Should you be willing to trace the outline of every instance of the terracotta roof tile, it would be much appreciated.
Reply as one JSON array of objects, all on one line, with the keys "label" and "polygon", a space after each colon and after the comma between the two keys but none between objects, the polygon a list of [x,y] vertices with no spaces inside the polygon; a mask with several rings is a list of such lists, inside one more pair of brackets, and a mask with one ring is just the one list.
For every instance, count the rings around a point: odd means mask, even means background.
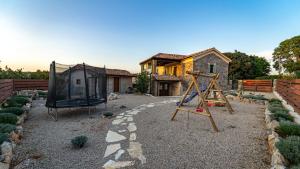
[{"label": "terracotta roof tile", "polygon": [[128,71],[119,69],[118,69],[106,69],[106,71],[107,75],[122,76],[136,76],[132,74]]},{"label": "terracotta roof tile", "polygon": [[149,60],[154,59],[166,59],[179,61],[186,57],[186,55],[174,54],[163,53],[159,53],[139,63],[141,64]]}]

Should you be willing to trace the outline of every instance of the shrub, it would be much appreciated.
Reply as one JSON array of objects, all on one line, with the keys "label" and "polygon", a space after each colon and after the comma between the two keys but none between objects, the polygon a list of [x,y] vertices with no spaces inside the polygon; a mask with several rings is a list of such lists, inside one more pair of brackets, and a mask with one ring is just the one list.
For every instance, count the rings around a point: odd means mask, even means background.
[{"label": "shrub", "polygon": [[300,164],[296,165],[293,166],[289,168],[291,169],[300,169]]},{"label": "shrub", "polygon": [[23,105],[16,102],[17,101],[11,100],[6,100],[6,102],[1,106],[5,108],[8,107],[22,107]]},{"label": "shrub", "polygon": [[22,108],[18,107],[8,107],[3,109],[2,110],[1,108],[0,113],[11,113],[16,115],[20,115],[25,112],[24,111]]},{"label": "shrub", "polygon": [[10,124],[0,123],[0,133],[10,133],[16,129],[16,126],[12,124]]},{"label": "shrub", "polygon": [[25,97],[15,96],[11,97],[10,100],[12,100],[19,104],[24,105],[27,103],[29,103],[29,99]]},{"label": "shrub", "polygon": [[278,149],[283,156],[292,164],[299,164],[300,162],[300,137],[298,136],[290,136],[285,139],[281,139],[280,141],[275,144]]},{"label": "shrub", "polygon": [[293,121],[294,119],[294,117],[286,113],[279,111],[274,112],[271,116],[272,118],[278,121],[285,120],[289,121]]},{"label": "shrub", "polygon": [[74,147],[78,148],[82,148],[84,146],[88,139],[86,136],[78,136],[74,138],[71,140],[71,144],[72,143]]},{"label": "shrub", "polygon": [[0,145],[5,141],[9,141],[8,136],[6,133],[0,133]]},{"label": "shrub", "polygon": [[282,101],[278,99],[273,98],[269,100],[269,103],[272,104],[282,104]]},{"label": "shrub", "polygon": [[253,99],[258,100],[269,100],[266,98],[262,95],[243,95],[243,98]]},{"label": "shrub", "polygon": [[16,124],[18,120],[17,115],[9,113],[1,113],[0,116],[0,123],[1,123]]},{"label": "shrub", "polygon": [[277,105],[269,105],[268,107],[269,111],[273,113],[277,112],[281,112],[288,113],[289,111],[282,106],[280,105],[275,104]]},{"label": "shrub", "polygon": [[141,73],[137,75],[136,86],[138,91],[142,93],[146,93],[148,91],[149,83],[150,80],[147,74],[148,73],[144,71],[142,72]]},{"label": "shrub", "polygon": [[296,123],[288,121],[280,121],[279,125],[276,129],[276,131],[280,136],[284,137],[293,135],[300,136],[300,125],[296,124]]}]

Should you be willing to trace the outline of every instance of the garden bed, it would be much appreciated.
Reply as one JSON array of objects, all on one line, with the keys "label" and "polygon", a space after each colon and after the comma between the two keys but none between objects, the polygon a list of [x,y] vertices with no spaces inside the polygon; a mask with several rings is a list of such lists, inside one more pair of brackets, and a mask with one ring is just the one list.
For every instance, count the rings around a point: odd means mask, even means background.
[{"label": "garden bed", "polygon": [[288,167],[293,168],[299,168],[300,162],[300,153],[299,155],[300,147],[300,125],[294,121],[294,116],[290,115],[290,110],[283,105],[281,100],[275,99],[271,99],[268,103],[265,112],[265,120],[270,133],[268,136],[268,144],[270,153],[272,157],[271,164],[273,168],[284,168]]},{"label": "garden bed", "polygon": [[1,104],[0,113],[0,142],[1,146],[0,167],[2,169],[9,168],[11,163],[13,154],[13,150],[17,144],[19,144],[23,136],[23,124],[27,118],[31,107],[32,99],[38,97],[39,93],[38,91],[21,91],[16,94],[6,99],[6,101]]}]

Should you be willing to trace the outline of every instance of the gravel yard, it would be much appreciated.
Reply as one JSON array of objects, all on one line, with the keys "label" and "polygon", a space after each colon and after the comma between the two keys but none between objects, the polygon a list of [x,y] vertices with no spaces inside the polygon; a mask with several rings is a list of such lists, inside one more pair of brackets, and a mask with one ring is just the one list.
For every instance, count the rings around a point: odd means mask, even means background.
[{"label": "gravel yard", "polygon": [[[156,97],[132,95],[121,95],[119,100],[109,101],[107,110],[119,115],[111,119],[101,117],[99,112],[104,110],[104,106],[100,105],[97,109],[97,113],[93,113],[89,116],[87,110],[79,109],[60,111],[57,123],[47,115],[47,110],[44,106],[45,100],[35,100],[28,119],[24,126],[24,137],[20,145],[16,146],[13,164],[23,163],[28,168],[44,168],[59,169],[66,168],[91,169],[100,168],[104,165],[116,166],[116,162],[120,161],[128,168],[200,168],[251,168],[255,169],[262,168],[270,168],[269,164],[270,158],[267,152],[266,133],[263,110],[264,106],[252,104],[246,104],[235,101],[230,101],[235,112],[231,115],[224,107],[216,107],[210,108],[216,123],[221,132],[214,132],[207,117],[190,114],[179,111],[175,121],[170,121],[171,115],[175,108],[176,97]],[[85,135],[89,138],[87,145],[81,149],[73,149],[69,141],[77,135]],[[110,133],[117,133],[117,137],[110,137]],[[121,104],[127,108],[120,108]],[[121,146],[117,149],[111,148]],[[113,139],[122,139],[117,141]]]}]

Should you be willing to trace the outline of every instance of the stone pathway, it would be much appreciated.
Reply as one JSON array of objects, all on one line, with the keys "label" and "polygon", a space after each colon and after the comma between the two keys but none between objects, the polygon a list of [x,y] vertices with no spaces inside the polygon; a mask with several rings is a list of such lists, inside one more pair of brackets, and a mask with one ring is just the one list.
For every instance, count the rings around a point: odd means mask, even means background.
[{"label": "stone pathway", "polygon": [[[173,100],[165,100],[165,101],[146,104],[141,105],[134,108],[126,111],[116,116],[116,119],[112,121],[112,126],[110,130],[108,130],[106,137],[106,141],[108,144],[103,158],[108,160],[103,166],[103,168],[112,169],[132,166],[135,164],[135,160],[139,160],[142,164],[146,163],[146,158],[143,153],[142,144],[137,141],[137,137],[138,137],[136,133],[137,127],[134,121],[134,116],[143,111],[149,108],[153,108],[153,107],[176,102],[179,100],[171,99]],[[128,153],[131,158],[131,160],[122,161],[121,158],[124,153]],[[129,147],[122,147],[120,142],[127,140]],[[125,132],[129,132],[129,136],[128,139],[125,135],[124,136]]]}]

